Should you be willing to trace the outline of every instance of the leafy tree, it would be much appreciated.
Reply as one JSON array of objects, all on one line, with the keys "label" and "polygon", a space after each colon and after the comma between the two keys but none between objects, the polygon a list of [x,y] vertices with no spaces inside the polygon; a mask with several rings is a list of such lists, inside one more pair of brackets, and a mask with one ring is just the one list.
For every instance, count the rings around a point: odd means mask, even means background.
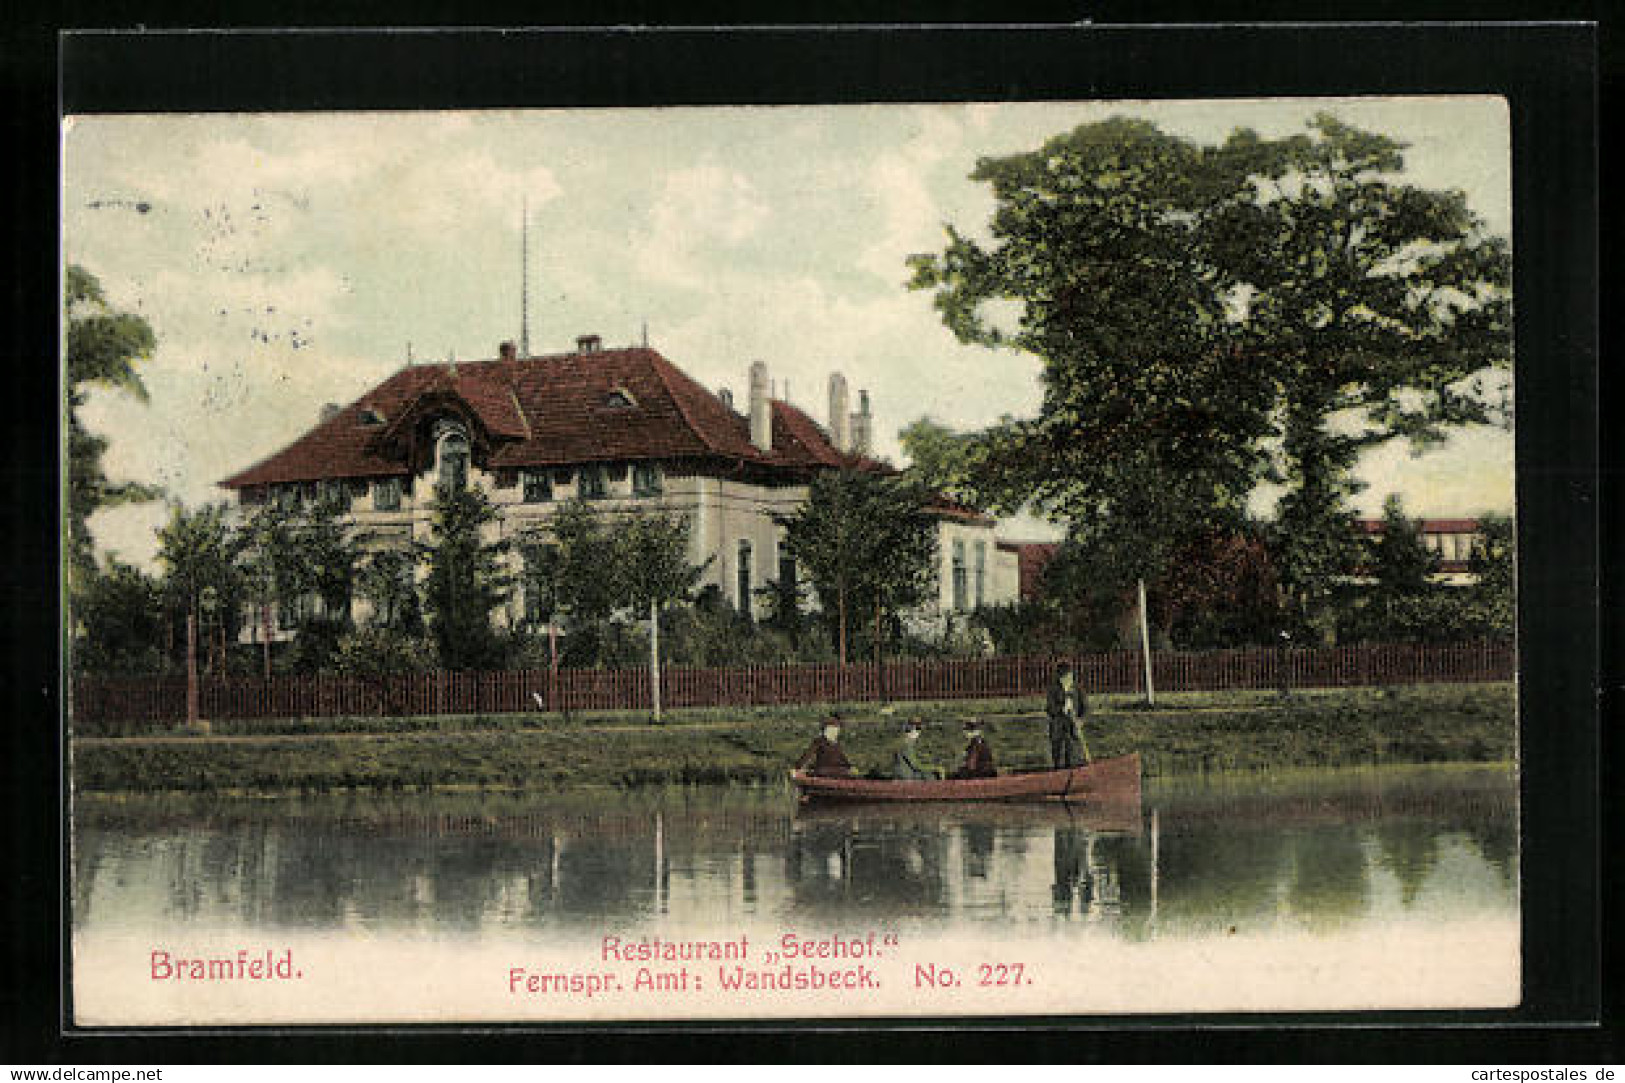
[{"label": "leafy tree", "polygon": [[1397,494],[1390,494],[1384,501],[1382,532],[1371,547],[1371,568],[1379,595],[1387,597],[1399,597],[1421,594],[1428,590],[1431,576],[1438,569],[1438,556],[1423,543],[1421,523],[1406,516],[1402,498]]},{"label": "leafy tree", "polygon": [[355,583],[358,554],[349,529],[341,517],[345,507],[331,495],[316,503],[297,528],[309,590],[320,603],[316,613],[307,615],[302,622],[296,645],[296,660],[304,672],[325,669],[338,648],[339,639],[352,627],[351,604]]},{"label": "leafy tree", "polygon": [[[1028,504],[1101,539],[1110,537],[1138,575],[1156,579],[1185,530],[1200,530],[1207,518],[1235,511],[1252,488],[1260,466],[1256,445],[1267,431],[1270,390],[1264,377],[1232,357],[1229,281],[1203,250],[1203,209],[1237,192],[1242,178],[1223,156],[1139,121],[1116,118],[1051,139],[1038,151],[979,161],[971,177],[991,184],[997,204],[990,226],[993,242],[986,246],[950,228],[945,252],[912,257],[914,289],[931,289],[946,324],[962,341],[1023,351],[1042,358],[1043,402],[1037,418],[1002,422],[966,441],[916,425],[904,438],[930,484],[946,486],[984,506],[1009,511]],[[999,326],[989,302],[1017,302],[1015,327]]]},{"label": "leafy tree", "polygon": [[642,512],[617,521],[614,534],[615,552],[613,571],[615,600],[638,615],[685,599],[697,585],[708,565],[694,565],[687,558],[690,529],[686,516]]},{"label": "leafy tree", "polygon": [[1469,561],[1469,570],[1476,578],[1470,593],[1482,616],[1482,634],[1488,637],[1510,639],[1516,634],[1515,554],[1516,546],[1514,522],[1509,516],[1485,512],[1479,519],[1479,535],[1473,547]]},{"label": "leafy tree", "polygon": [[356,590],[372,607],[371,626],[412,635],[422,632],[422,619],[414,577],[415,564],[409,553],[393,549],[381,549],[360,562],[356,577]]},{"label": "leafy tree", "polygon": [[[851,628],[872,624],[878,632],[887,619],[926,601],[935,582],[936,526],[925,513],[925,496],[918,488],[886,476],[864,471],[845,470],[822,473],[811,484],[808,501],[794,514],[775,519],[786,530],[786,546],[811,583],[824,612],[834,625],[838,659],[845,665]],[[877,633],[873,644],[878,658],[881,644]]]},{"label": "leafy tree", "polygon": [[1210,251],[1247,293],[1241,326],[1245,356],[1281,390],[1274,404],[1282,471],[1289,490],[1278,508],[1280,564],[1284,583],[1300,604],[1309,605],[1328,588],[1325,542],[1339,532],[1343,498],[1360,488],[1351,475],[1361,452],[1400,437],[1421,448],[1441,442],[1450,426],[1493,421],[1500,415],[1484,384],[1486,371],[1510,364],[1510,257],[1505,239],[1492,235],[1459,191],[1433,191],[1402,182],[1404,144],[1321,113],[1311,120],[1308,132],[1268,142],[1245,130],[1234,133],[1221,152],[1246,165],[1249,182],[1244,198],[1227,201],[1212,218]]},{"label": "leafy tree", "polygon": [[429,567],[422,589],[429,630],[436,644],[442,666],[452,669],[472,669],[488,665],[500,650],[489,617],[506,600],[511,578],[503,566],[503,558],[509,547],[507,541],[486,541],[484,528],[498,520],[498,513],[483,492],[470,488],[453,490],[440,485],[437,489],[430,542],[421,543],[420,555]]},{"label": "leafy tree", "polygon": [[574,660],[594,665],[602,663],[604,631],[620,602],[618,587],[610,570],[615,567],[616,541],[590,502],[577,498],[564,503],[549,521],[547,535],[535,538],[528,584],[543,592],[554,619],[568,630],[567,650]]},{"label": "leafy tree", "polygon": [[164,641],[163,585],[136,567],[113,560],[85,580],[76,611],[79,628],[79,645],[75,659],[78,671],[88,673],[126,675],[159,673],[166,667],[161,646]]},{"label": "leafy tree", "polygon": [[185,622],[185,660],[189,691],[188,720],[196,721],[197,658],[200,635],[211,645],[210,654],[219,660],[210,668],[223,669],[245,591],[239,561],[244,540],[229,527],[229,511],[224,504],[210,504],[191,511],[176,503],[167,524],[158,531],[158,561],[164,572],[163,594],[169,610],[182,616]]},{"label": "leafy tree", "polygon": [[242,529],[243,552],[242,569],[246,594],[255,607],[262,642],[263,676],[271,676],[273,615],[279,609],[293,606],[304,589],[301,551],[290,514],[274,502],[267,502],[248,518]]},{"label": "leafy tree", "polygon": [[[1031,503],[1058,518],[1117,536],[1152,579],[1177,546],[1237,511],[1260,479],[1282,483],[1275,554],[1283,587],[1298,607],[1313,610],[1349,560],[1347,497],[1358,489],[1351,472],[1362,451],[1398,437],[1426,446],[1455,425],[1490,420],[1495,412],[1481,381],[1484,370],[1508,363],[1509,262],[1504,241],[1489,234],[1458,192],[1435,192],[1402,183],[1402,145],[1321,114],[1299,135],[1272,141],[1240,129],[1221,145],[1202,145],[1166,134],[1147,122],[1114,118],[1052,139],[1036,152],[979,161],[972,177],[990,183],[997,203],[987,246],[950,227],[944,252],[912,257],[914,288],[932,290],[945,323],[962,341],[1015,348],[1042,358],[1044,401],[1036,418],[1002,422],[962,444],[916,433],[926,466],[1001,509]],[[997,325],[990,302],[1017,302],[1014,328]]]},{"label": "leafy tree", "polygon": [[694,565],[687,558],[690,530],[686,516],[655,513],[636,514],[616,524],[613,571],[616,600],[635,615],[648,614],[650,643],[649,661],[654,716],[657,721],[661,718],[659,632],[660,613],[663,608],[688,597],[704,573],[706,565]]},{"label": "leafy tree", "polygon": [[149,395],[135,367],[155,349],[156,340],[150,325],[141,317],[109,310],[100,284],[92,274],[75,264],[66,269],[64,294],[67,317],[65,351],[68,440],[67,482],[68,564],[70,583],[84,578],[94,569],[93,542],[87,521],[97,509],[157,499],[162,493],[154,487],[132,482],[109,481],[101,464],[108,440],[87,430],[78,416],[92,385],[118,389],[145,403]]}]

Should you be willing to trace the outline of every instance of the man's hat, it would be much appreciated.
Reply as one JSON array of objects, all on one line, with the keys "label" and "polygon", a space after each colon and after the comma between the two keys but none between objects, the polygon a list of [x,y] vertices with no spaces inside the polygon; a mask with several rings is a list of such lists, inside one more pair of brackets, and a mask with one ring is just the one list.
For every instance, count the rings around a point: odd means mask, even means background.
[{"label": "man's hat", "polygon": [[911,718],[904,723],[903,728],[903,732],[920,732],[923,728],[920,718]]},{"label": "man's hat", "polygon": [[978,731],[982,728],[980,721],[974,718],[965,720],[963,728],[965,732]]}]

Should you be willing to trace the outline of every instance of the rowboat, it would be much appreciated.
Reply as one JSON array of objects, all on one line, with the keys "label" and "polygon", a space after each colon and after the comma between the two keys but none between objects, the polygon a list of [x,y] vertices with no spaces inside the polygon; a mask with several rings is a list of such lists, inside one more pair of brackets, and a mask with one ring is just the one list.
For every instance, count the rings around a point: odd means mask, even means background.
[{"label": "rowboat", "polygon": [[1061,800],[1083,804],[1138,804],[1142,779],[1138,753],[1101,760],[1070,769],[1017,771],[986,778],[907,781],[848,777],[814,776],[797,770],[790,773],[802,801],[892,802]]}]

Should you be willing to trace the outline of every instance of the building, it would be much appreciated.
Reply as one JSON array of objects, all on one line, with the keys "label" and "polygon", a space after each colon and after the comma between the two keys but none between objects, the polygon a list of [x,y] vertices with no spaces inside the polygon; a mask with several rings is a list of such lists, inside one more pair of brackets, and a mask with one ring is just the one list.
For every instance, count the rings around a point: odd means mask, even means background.
[{"label": "building", "polygon": [[[1438,565],[1432,577],[1434,581],[1447,585],[1458,586],[1470,585],[1476,578],[1470,570],[1470,562],[1474,546],[1479,542],[1481,529],[1479,520],[1472,518],[1422,519],[1417,523],[1420,539],[1425,547],[1438,557]],[[1356,519],[1356,527],[1362,535],[1374,540],[1384,532],[1384,519]]]},{"label": "building", "polygon": [[[703,585],[714,585],[731,606],[760,615],[760,587],[796,574],[774,517],[794,513],[807,499],[809,483],[818,472],[844,468],[890,470],[869,455],[873,423],[867,391],[853,412],[844,376],[830,377],[828,425],[821,426],[799,408],[772,396],[766,364],[752,364],[744,411],[735,408],[731,392],[707,390],[650,347],[605,349],[597,336],[581,336],[573,353],[521,357],[510,342],[492,360],[407,366],[346,406],[325,405],[314,428],[276,453],[222,482],[246,514],[269,500],[293,507],[336,496],[365,549],[403,549],[430,536],[435,485],[478,486],[501,514],[495,528],[503,538],[545,538],[548,519],[560,503],[577,496],[596,502],[606,516],[652,509],[682,513],[689,519],[691,561],[707,565]],[[1015,600],[1018,586],[1014,556],[997,547],[992,519],[944,499],[934,503],[941,563],[938,613]],[[518,591],[502,616],[509,622],[544,620],[538,601]],[[365,600],[355,602],[353,616],[367,619]]]}]

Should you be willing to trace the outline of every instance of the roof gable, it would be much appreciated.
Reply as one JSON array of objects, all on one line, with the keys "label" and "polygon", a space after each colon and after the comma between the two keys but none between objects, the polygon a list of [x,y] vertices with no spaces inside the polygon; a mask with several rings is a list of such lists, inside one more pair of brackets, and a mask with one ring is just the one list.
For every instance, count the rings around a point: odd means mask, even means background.
[{"label": "roof gable", "polygon": [[415,366],[402,369],[284,449],[220,483],[229,488],[328,478],[408,474],[405,437],[416,419],[452,399],[464,406],[485,432],[490,467],[506,468],[636,459],[717,458],[794,471],[833,467],[880,468],[874,460],[840,453],[810,416],[786,402],[772,401],[773,450],[764,453],[751,444],[748,419],[652,349],[639,347],[540,357]]}]

